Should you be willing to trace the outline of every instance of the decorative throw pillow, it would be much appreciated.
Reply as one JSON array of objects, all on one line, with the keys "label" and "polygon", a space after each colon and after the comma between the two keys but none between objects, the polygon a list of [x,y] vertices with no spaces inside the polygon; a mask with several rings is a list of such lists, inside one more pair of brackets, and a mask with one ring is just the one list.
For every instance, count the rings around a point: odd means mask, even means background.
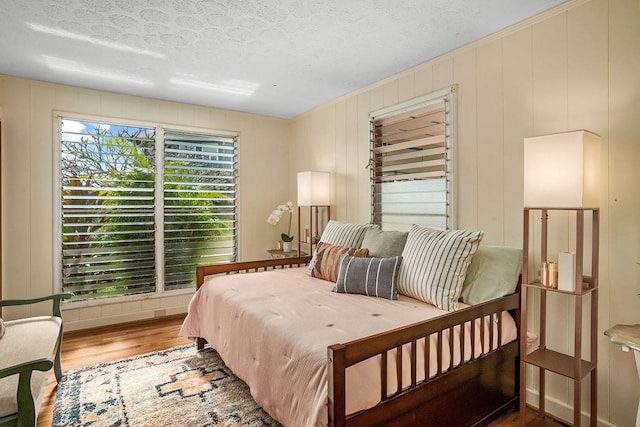
[{"label": "decorative throw pillow", "polygon": [[314,277],[334,282],[336,282],[340,267],[340,260],[342,256],[346,254],[358,257],[366,257],[369,251],[365,248],[361,249],[350,248],[345,246],[333,245],[325,243],[319,243],[316,254],[317,255],[316,262],[311,272],[312,277]]},{"label": "decorative throw pillow", "polygon": [[406,242],[408,232],[398,231],[384,231],[374,228],[370,228],[366,230],[361,246],[369,249],[369,257],[388,258],[401,255]]},{"label": "decorative throw pillow", "polygon": [[345,254],[341,259],[339,273],[334,292],[357,294],[380,297],[393,300],[397,300],[396,280],[398,271],[402,260],[402,256],[397,256],[389,258],[356,258]]},{"label": "decorative throw pillow", "polygon": [[463,302],[473,305],[514,293],[517,286],[518,279],[521,273],[522,259],[522,249],[500,246],[481,245],[473,257],[466,273],[461,295]]},{"label": "decorative throw pillow", "polygon": [[414,225],[410,229],[402,255],[403,259],[398,276],[398,292],[416,299],[432,304],[441,309],[448,311],[457,311],[460,296],[467,268],[483,237],[483,232],[474,232],[461,230],[441,231]]},{"label": "decorative throw pillow", "polygon": [[[344,246],[350,248],[360,248],[364,236],[367,229],[374,228],[380,228],[376,225],[372,224],[358,224],[344,223],[334,220],[330,220],[324,230],[320,238],[320,242],[335,245]],[[316,262],[319,244],[313,255],[313,257],[309,265],[309,270],[312,271]]]},{"label": "decorative throw pillow", "polygon": [[6,328],[2,319],[1,317],[0,320],[0,340],[3,337],[5,332]]}]

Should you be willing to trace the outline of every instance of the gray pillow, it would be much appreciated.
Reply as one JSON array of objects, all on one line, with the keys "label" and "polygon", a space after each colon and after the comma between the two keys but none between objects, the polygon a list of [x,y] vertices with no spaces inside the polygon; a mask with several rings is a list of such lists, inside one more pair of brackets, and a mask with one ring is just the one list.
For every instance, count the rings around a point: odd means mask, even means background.
[{"label": "gray pillow", "polygon": [[389,258],[360,258],[347,255],[343,255],[336,285],[333,290],[335,292],[357,294],[380,297],[393,300],[397,299],[396,280],[398,271],[402,260],[401,256]]},{"label": "gray pillow", "polygon": [[518,279],[521,273],[522,259],[522,250],[517,248],[498,246],[481,245],[473,256],[464,280],[461,298],[465,303],[473,305],[511,294],[515,291]]},{"label": "gray pillow", "polygon": [[408,232],[396,231],[384,231],[373,228],[367,229],[360,247],[369,249],[369,257],[388,258],[401,255],[407,239]]}]

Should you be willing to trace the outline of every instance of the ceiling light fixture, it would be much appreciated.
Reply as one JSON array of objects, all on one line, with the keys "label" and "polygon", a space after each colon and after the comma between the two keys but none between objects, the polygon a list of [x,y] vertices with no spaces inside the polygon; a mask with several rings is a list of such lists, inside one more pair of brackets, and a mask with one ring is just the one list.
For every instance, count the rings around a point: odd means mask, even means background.
[{"label": "ceiling light fixture", "polygon": [[27,25],[34,31],[46,34],[78,41],[85,42],[102,47],[129,53],[149,56],[160,59],[165,59],[166,55],[165,54],[152,51],[124,44],[97,39],[86,35],[49,27],[35,23],[28,23]]},{"label": "ceiling light fixture", "polygon": [[100,68],[93,68],[74,60],[68,60],[44,55],[43,57],[45,63],[49,68],[67,73],[74,73],[111,80],[142,86],[152,86],[153,82],[147,79],[132,75],[120,73],[115,73],[111,71]]},{"label": "ceiling light fixture", "polygon": [[259,86],[260,84],[236,79],[229,79],[225,80],[220,83],[210,83],[198,81],[186,78],[172,78],[169,83],[201,89],[243,96],[251,96]]}]

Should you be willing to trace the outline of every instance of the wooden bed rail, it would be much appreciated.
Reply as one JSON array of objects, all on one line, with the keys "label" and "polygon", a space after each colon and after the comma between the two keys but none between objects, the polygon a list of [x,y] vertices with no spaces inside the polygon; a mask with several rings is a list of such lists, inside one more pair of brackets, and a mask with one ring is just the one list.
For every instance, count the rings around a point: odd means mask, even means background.
[{"label": "wooden bed rail", "polygon": [[[502,347],[502,312],[518,310],[520,298],[518,293],[464,309],[406,327],[400,328],[343,344],[332,345],[328,348],[329,368],[329,426],[360,426],[385,425],[391,422],[391,414],[410,412],[426,402],[462,384],[474,375],[479,375],[481,369],[491,369],[509,359],[515,359],[518,355],[518,339]],[[372,357],[380,357],[381,403],[369,410],[346,416],[346,368]],[[387,390],[387,372],[388,352],[395,349],[396,373],[397,384],[402,384],[402,349],[406,344],[410,349],[411,382],[390,395]],[[463,357],[458,365],[454,364],[454,328],[460,331],[458,345],[464,355],[465,349],[465,324],[470,328],[470,360]],[[417,380],[417,347],[420,340],[425,341],[424,360],[419,360],[424,367],[426,379]],[[436,335],[436,350],[437,358],[436,375],[429,377],[430,365],[429,359],[431,335]],[[488,337],[486,337],[484,324],[488,317],[490,325],[497,324],[497,337],[494,337],[494,327],[488,327]],[[480,336],[480,349],[475,344],[477,318],[482,326],[478,332]],[[442,366],[443,351],[449,353],[449,366]],[[448,331],[448,338],[443,337]],[[470,364],[477,365],[473,369]],[[450,348],[446,351],[445,344]]]},{"label": "wooden bed rail", "polygon": [[196,267],[196,280],[197,290],[201,287],[204,282],[205,277],[214,275],[243,273],[264,271],[274,269],[296,267],[307,265],[311,260],[312,256],[304,256],[306,257],[284,258],[250,261],[222,264],[201,266]]}]

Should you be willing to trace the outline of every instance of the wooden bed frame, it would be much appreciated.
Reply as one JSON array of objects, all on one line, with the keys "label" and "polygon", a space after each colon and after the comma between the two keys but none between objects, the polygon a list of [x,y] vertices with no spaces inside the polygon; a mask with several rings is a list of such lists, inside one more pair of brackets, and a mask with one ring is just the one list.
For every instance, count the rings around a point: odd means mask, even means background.
[{"label": "wooden bed frame", "polygon": [[[501,313],[508,310],[514,318],[519,329],[518,319],[520,298],[518,293],[470,307],[426,321],[345,343],[332,345],[328,348],[329,376],[329,399],[328,412],[329,426],[371,426],[378,425],[397,426],[420,425],[455,426],[485,426],[507,410],[518,407],[519,373],[519,338],[503,346],[493,347],[494,337],[493,328],[489,328],[490,349],[482,349],[482,354],[451,369],[441,367],[443,332],[471,321],[471,334],[475,333],[475,319],[489,316],[498,319],[498,333],[497,342],[501,343]],[[373,408],[350,415],[345,415],[345,390],[346,368],[374,356],[382,356],[381,379],[381,402]],[[202,286],[206,276],[254,272],[307,265],[312,257],[301,257],[244,262],[197,267],[197,289]],[[387,397],[386,370],[387,351],[400,348],[404,345],[411,346],[411,386]],[[433,334],[437,335],[438,358],[436,375],[426,380],[416,381],[416,367],[417,341]],[[397,379],[402,371],[402,359],[397,357]],[[198,349],[202,349],[206,343],[205,338],[197,338]],[[464,327],[460,337],[460,348],[464,349]],[[481,342],[485,343],[484,328],[480,328]],[[471,355],[476,353],[472,340]],[[449,333],[449,340],[454,340],[454,333]],[[425,361],[428,372],[428,356]]]}]

